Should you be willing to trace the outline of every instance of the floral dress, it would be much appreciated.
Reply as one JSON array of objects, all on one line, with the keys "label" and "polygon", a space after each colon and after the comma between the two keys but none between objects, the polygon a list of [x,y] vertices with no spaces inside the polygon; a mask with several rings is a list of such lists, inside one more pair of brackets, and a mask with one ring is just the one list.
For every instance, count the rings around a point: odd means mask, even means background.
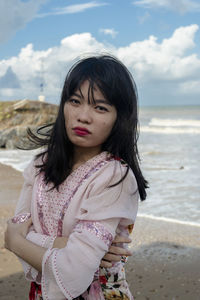
[{"label": "floral dress", "polygon": [[[114,299],[129,300],[133,300],[133,296],[130,294],[127,283],[125,279],[125,272],[124,265],[128,258],[122,258],[121,262],[115,264],[115,267],[109,268],[99,268],[94,277],[94,280],[85,293],[78,297],[73,299],[80,300],[110,300]],[[43,300],[42,295],[41,286],[32,281],[29,296],[29,300]],[[128,228],[129,235],[133,229],[133,225],[129,225]]]}]

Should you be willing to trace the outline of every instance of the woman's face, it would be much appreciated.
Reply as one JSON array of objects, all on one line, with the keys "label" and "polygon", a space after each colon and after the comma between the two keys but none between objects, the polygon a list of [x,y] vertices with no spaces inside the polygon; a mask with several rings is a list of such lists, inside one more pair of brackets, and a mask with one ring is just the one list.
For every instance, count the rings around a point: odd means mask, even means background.
[{"label": "woman's face", "polygon": [[96,103],[89,103],[88,98],[89,81],[84,81],[79,90],[75,91],[75,92],[64,105],[64,114],[66,131],[69,139],[74,145],[79,147],[88,148],[88,150],[95,149],[98,154],[101,150],[101,146],[106,140],[109,136],[117,117],[117,112],[115,107],[109,104],[97,86],[94,86],[93,92],[94,102]]}]

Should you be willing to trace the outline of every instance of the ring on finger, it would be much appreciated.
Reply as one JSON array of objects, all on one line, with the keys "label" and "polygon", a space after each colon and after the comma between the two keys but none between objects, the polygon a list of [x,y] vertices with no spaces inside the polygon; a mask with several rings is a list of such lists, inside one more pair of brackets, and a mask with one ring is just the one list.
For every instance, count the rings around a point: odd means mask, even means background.
[{"label": "ring on finger", "polygon": [[125,256],[121,256],[121,261],[122,263],[126,263],[128,259],[127,256],[123,255]]}]

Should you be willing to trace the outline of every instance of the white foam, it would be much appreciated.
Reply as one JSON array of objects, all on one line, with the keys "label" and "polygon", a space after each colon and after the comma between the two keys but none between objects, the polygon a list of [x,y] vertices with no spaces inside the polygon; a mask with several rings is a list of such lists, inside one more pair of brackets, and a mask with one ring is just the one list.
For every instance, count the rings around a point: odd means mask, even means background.
[{"label": "white foam", "polygon": [[155,220],[163,221],[167,222],[180,224],[185,225],[193,226],[198,227],[200,227],[200,223],[195,222],[185,221],[169,218],[164,217],[152,216],[154,215],[140,214],[140,213],[136,216],[140,217],[147,218]]},{"label": "white foam", "polygon": [[28,164],[38,152],[38,150],[31,150],[27,151],[21,150],[0,150],[0,163],[10,166],[17,170],[21,172],[23,172],[26,167]]},{"label": "white foam", "polygon": [[200,120],[188,119],[168,119],[152,118],[149,124],[151,126],[157,126],[174,127],[199,127],[200,129]]},{"label": "white foam", "polygon": [[170,134],[200,134],[200,128],[187,128],[169,127],[157,127],[141,126],[140,128],[140,132],[153,133]]}]

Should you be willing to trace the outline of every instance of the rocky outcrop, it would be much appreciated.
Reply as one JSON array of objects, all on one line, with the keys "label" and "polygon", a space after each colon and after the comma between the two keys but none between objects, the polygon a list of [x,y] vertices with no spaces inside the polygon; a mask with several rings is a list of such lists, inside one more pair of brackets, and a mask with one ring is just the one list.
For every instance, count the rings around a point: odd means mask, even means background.
[{"label": "rocky outcrop", "polygon": [[36,132],[38,128],[44,125],[49,124],[54,122],[58,111],[58,107],[59,106],[43,102],[28,100],[24,100],[18,101],[0,102],[0,148],[6,148],[13,149],[18,147],[29,146],[29,142],[27,138],[27,130],[28,126],[33,132]]}]

